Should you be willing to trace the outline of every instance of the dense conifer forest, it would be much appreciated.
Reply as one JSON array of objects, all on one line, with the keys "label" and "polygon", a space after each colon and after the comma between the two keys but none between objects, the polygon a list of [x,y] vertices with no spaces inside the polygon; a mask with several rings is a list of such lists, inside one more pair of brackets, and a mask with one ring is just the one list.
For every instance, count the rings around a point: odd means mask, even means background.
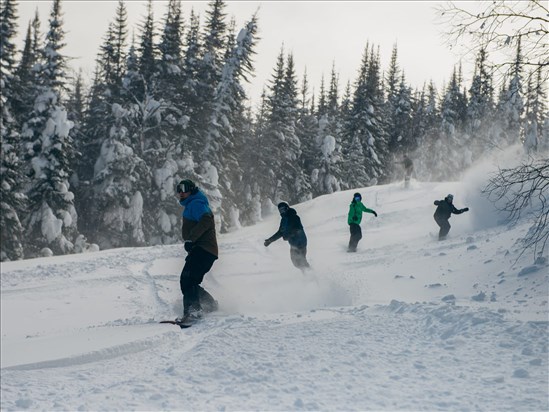
[{"label": "dense conifer forest", "polygon": [[226,14],[224,0],[211,0],[204,16],[182,14],[181,0],[169,0],[163,18],[155,21],[150,1],[145,18],[137,28],[129,28],[125,3],[120,0],[98,53],[92,80],[71,73],[64,51],[65,37],[61,0],[54,0],[46,23],[38,15],[28,23],[24,44],[14,44],[18,25],[27,25],[18,20],[16,0],[1,0],[0,54],[1,60],[1,257],[2,261],[99,249],[176,243],[180,240],[181,210],[173,189],[179,180],[190,177],[208,195],[221,233],[260,221],[280,199],[293,204],[337,191],[392,182],[403,178],[402,156],[407,155],[414,161],[415,179],[423,181],[458,180],[460,173],[491,151],[520,143],[531,154],[549,151],[549,121],[545,78],[547,66],[532,67],[523,63],[520,41],[516,42],[514,65],[503,78],[495,76],[487,48],[479,49],[470,83],[464,80],[461,65],[457,63],[447,84],[437,85],[427,79],[423,88],[413,88],[407,81],[405,69],[399,65],[397,44],[393,48],[389,65],[383,66],[378,45],[366,43],[355,80],[341,85],[334,65],[320,85],[310,85],[306,74],[297,74],[292,54],[281,48],[257,110],[253,109],[244,86],[253,72],[260,21],[253,14],[241,28]]}]

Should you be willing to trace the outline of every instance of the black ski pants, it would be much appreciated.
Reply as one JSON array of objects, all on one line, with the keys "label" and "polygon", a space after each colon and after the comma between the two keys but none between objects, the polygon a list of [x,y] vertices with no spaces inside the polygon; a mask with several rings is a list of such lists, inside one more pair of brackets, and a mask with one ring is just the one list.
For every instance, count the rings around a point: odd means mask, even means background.
[{"label": "black ski pants", "polygon": [[197,310],[203,309],[206,311],[212,311],[217,309],[217,303],[213,297],[203,288],[199,285],[203,280],[204,276],[211,268],[217,257],[207,252],[203,249],[199,247],[194,247],[185,259],[185,264],[181,273],[180,280],[180,285],[183,296],[184,315],[189,313],[190,308]]},{"label": "black ski pants", "polygon": [[306,258],[307,250],[306,246],[299,247],[290,245],[290,254],[291,260],[294,266],[302,270],[306,268],[311,267],[310,266]]},{"label": "black ski pants", "polygon": [[434,216],[436,222],[440,228],[439,233],[439,240],[444,239],[449,232],[451,227],[449,223],[448,219],[438,216]]},{"label": "black ski pants", "polygon": [[358,243],[362,238],[362,233],[360,225],[353,223],[349,224],[350,230],[350,238],[348,248],[348,250],[353,252],[356,251]]}]

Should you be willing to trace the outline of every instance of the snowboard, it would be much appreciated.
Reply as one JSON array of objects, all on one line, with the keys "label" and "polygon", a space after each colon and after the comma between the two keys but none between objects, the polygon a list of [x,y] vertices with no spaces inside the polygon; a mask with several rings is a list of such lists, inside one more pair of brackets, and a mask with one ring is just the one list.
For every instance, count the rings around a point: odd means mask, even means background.
[{"label": "snowboard", "polygon": [[170,324],[179,326],[182,330],[183,329],[191,327],[194,323],[195,322],[180,322],[173,320],[163,320],[165,321],[161,321],[158,323],[165,324]]}]

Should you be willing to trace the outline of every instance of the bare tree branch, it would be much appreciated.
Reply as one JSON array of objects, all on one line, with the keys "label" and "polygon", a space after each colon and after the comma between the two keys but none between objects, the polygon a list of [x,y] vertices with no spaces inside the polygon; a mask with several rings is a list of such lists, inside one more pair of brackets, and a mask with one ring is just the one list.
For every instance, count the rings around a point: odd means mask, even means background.
[{"label": "bare tree branch", "polygon": [[515,225],[524,215],[532,220],[533,224],[527,234],[522,240],[523,249],[521,254],[530,249],[536,257],[544,253],[548,245],[549,231],[549,159],[543,159],[533,160],[518,167],[509,169],[500,169],[490,180],[482,192],[495,206],[498,210],[507,214],[511,223]]},{"label": "bare tree branch", "polygon": [[436,8],[439,21],[444,26],[444,33],[447,43],[453,48],[458,47],[465,50],[465,55],[476,54],[480,48],[485,47],[491,53],[502,53],[502,58],[494,65],[497,70],[501,69],[507,74],[514,65],[516,53],[516,44],[520,39],[522,51],[523,64],[534,68],[530,76],[537,75],[537,71],[541,70],[546,81],[549,71],[543,69],[549,65],[549,12],[545,4],[545,0],[510,1],[504,0],[478,1],[466,3],[466,8],[459,7],[451,1]]}]

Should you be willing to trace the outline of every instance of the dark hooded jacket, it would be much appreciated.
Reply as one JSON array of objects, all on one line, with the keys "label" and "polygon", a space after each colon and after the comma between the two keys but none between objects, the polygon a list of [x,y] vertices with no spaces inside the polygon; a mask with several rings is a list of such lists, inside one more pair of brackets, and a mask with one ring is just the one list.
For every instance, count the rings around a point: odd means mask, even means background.
[{"label": "dark hooded jacket", "polygon": [[281,215],[281,220],[279,230],[272,236],[268,239],[269,243],[273,242],[282,237],[285,240],[292,246],[300,248],[307,246],[307,239],[299,217],[295,209],[289,208],[285,213]]},{"label": "dark hooded jacket", "polygon": [[452,203],[448,201],[448,197],[444,198],[446,199],[440,200],[434,200],[434,205],[438,206],[434,214],[434,219],[443,219],[448,220],[451,216],[451,214],[461,214],[466,210],[461,209],[457,209]]}]

